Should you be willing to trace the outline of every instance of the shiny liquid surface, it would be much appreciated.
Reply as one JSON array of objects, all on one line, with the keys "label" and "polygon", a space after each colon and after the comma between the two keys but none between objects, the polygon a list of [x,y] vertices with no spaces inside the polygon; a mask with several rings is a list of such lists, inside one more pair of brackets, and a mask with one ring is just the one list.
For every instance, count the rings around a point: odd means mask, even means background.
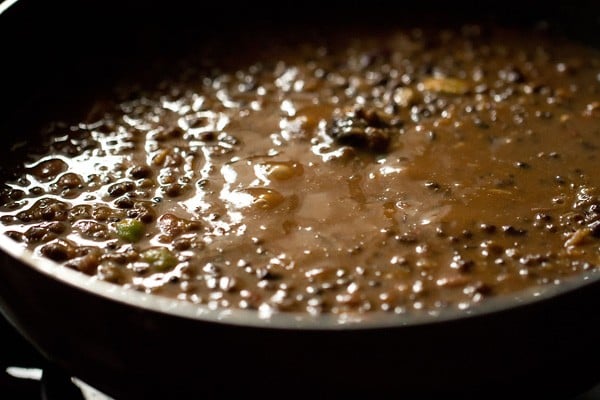
[{"label": "shiny liquid surface", "polygon": [[600,262],[600,178],[597,172],[600,137],[600,58],[597,51],[542,36],[540,32],[521,33],[468,25],[456,30],[395,30],[359,35],[316,35],[314,40],[285,37],[235,55],[216,47],[182,62],[182,67],[154,85],[118,86],[110,99],[99,101],[79,120],[50,122],[41,144],[21,144],[17,149],[25,155],[17,166],[5,167],[0,210],[3,233],[38,254],[100,279],[148,292],[221,308],[255,308],[265,315],[280,311],[319,313],[407,312],[452,307],[467,308],[492,296],[512,293],[531,286],[558,284],[567,276],[597,269]]}]

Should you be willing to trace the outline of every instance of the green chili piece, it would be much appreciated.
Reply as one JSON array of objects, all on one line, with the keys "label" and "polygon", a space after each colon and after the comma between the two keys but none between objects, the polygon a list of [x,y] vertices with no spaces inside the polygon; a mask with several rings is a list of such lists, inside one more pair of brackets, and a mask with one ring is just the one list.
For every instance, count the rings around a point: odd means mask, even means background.
[{"label": "green chili piece", "polygon": [[149,263],[151,267],[159,271],[165,271],[169,270],[173,268],[177,265],[178,261],[176,257],[172,253],[169,249],[162,247],[155,247],[144,251],[141,255],[142,260]]},{"label": "green chili piece", "polygon": [[116,228],[117,236],[121,239],[128,242],[137,242],[142,238],[144,234],[145,228],[143,223],[137,220],[133,219],[126,218],[116,223]]}]

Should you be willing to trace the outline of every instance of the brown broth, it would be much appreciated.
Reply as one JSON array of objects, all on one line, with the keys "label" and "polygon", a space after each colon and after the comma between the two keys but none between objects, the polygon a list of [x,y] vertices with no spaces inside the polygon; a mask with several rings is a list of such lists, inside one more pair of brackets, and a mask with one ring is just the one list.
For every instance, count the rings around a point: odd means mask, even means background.
[{"label": "brown broth", "polygon": [[53,122],[44,143],[35,147],[3,184],[0,213],[3,232],[37,254],[101,279],[143,291],[215,307],[323,313],[384,311],[402,313],[416,309],[466,308],[485,299],[539,285],[559,284],[563,278],[597,268],[600,263],[600,176],[597,171],[600,142],[600,57],[597,51],[533,33],[523,33],[468,26],[456,31],[395,30],[352,37],[324,36],[315,41],[274,42],[238,58],[214,56],[200,66],[191,57],[182,73],[135,92],[118,87],[112,100],[99,102],[79,122]]}]

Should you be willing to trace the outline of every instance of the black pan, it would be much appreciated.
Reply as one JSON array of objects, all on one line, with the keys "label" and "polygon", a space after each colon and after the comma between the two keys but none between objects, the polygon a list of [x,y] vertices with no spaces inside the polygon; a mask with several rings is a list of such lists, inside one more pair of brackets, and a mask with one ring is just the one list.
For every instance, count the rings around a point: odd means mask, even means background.
[{"label": "black pan", "polygon": [[[600,358],[600,272],[591,272],[555,286],[489,301],[468,311],[447,310],[438,315],[404,316],[375,316],[342,321],[330,316],[312,317],[278,313],[267,320],[250,311],[212,311],[199,306],[135,292],[89,278],[48,261],[38,261],[6,237],[0,237],[0,306],[3,314],[45,357],[79,378],[118,399],[141,398],[232,398],[250,394],[270,398],[335,398],[350,395],[372,398],[434,398],[441,395],[452,398],[522,398],[526,396],[564,398],[592,387],[600,381],[600,371],[595,364]],[[137,68],[149,55],[173,56],[182,44],[175,37],[204,41],[219,35],[243,35],[258,28],[299,29],[314,22],[319,24],[416,21],[423,16],[442,22],[465,20],[487,21],[491,18],[512,24],[532,24],[544,18],[563,33],[598,44],[599,7],[592,2],[577,5],[562,3],[550,10],[537,3],[502,2],[489,7],[474,8],[467,3],[407,5],[366,2],[335,3],[337,10],[324,10],[318,2],[295,3],[276,8],[260,3],[236,5],[170,3],[158,6],[145,2],[89,2],[74,4],[39,2],[19,2],[0,15],[3,44],[0,83],[4,99],[2,122],[3,160],[10,160],[9,144],[28,138],[34,121],[55,110],[54,104],[77,107],[94,88],[100,89],[123,71]],[[220,14],[231,16],[221,24]]]}]

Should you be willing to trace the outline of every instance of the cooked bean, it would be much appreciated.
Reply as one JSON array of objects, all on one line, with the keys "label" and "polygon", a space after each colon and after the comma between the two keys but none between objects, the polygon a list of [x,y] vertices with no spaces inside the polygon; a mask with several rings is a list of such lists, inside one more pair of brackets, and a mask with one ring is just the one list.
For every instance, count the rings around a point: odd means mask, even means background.
[{"label": "cooked bean", "polygon": [[74,257],[76,253],[76,245],[66,240],[60,239],[56,239],[56,240],[45,245],[41,247],[40,252],[46,257],[59,262],[64,261],[70,259]]},{"label": "cooked bean", "polygon": [[148,201],[137,201],[134,205],[134,210],[135,212],[133,217],[138,219],[144,223],[148,224],[154,221],[156,217],[156,212],[154,208],[153,203]]},{"label": "cooked bean", "polygon": [[267,210],[272,209],[276,207],[283,202],[284,196],[278,192],[272,189],[268,188],[250,188],[243,190],[247,193],[251,195],[254,199],[253,204],[258,208]]},{"label": "cooked bean", "polygon": [[40,181],[45,182],[49,181],[53,179],[61,173],[66,171],[68,168],[68,164],[64,161],[58,158],[54,158],[39,163],[35,166],[30,169],[30,173],[34,176]]},{"label": "cooked bean", "polygon": [[133,182],[129,181],[125,181],[123,182],[117,183],[112,185],[108,187],[108,192],[111,197],[118,197],[123,195],[133,190],[134,190],[135,186]]},{"label": "cooked bean", "polygon": [[148,178],[152,176],[152,169],[149,167],[145,165],[137,165],[133,167],[132,167],[129,173],[130,176],[135,179],[139,179]]},{"label": "cooked bean", "polygon": [[269,179],[276,180],[287,180],[297,176],[301,176],[303,173],[303,168],[301,164],[297,162],[292,161],[288,162],[268,162],[261,165],[266,171],[266,175]]},{"label": "cooked bean", "polygon": [[176,183],[171,183],[173,184],[166,185],[163,189],[166,195],[170,197],[178,197],[182,195],[188,188],[188,186]]},{"label": "cooked bean", "polygon": [[96,239],[105,240],[110,237],[108,227],[104,224],[92,221],[93,220],[80,220],[73,224],[73,228],[81,233],[85,237],[92,239]]},{"label": "cooked bean", "polygon": [[121,209],[130,209],[134,207],[134,201],[130,198],[127,196],[121,196],[114,201],[115,206]]},{"label": "cooked bean", "polygon": [[32,207],[27,210],[17,213],[17,218],[23,222],[38,222],[43,220],[48,221],[61,221],[67,219],[67,211],[68,207],[66,203],[52,198],[42,198],[32,205]]},{"label": "cooked bean", "polygon": [[72,189],[74,188],[78,188],[82,187],[83,183],[83,181],[81,177],[77,174],[73,173],[66,173],[61,176],[58,180],[57,185],[62,188]]},{"label": "cooked bean", "polygon": [[171,237],[175,237],[184,233],[198,230],[201,226],[198,221],[193,221],[184,219],[178,217],[173,214],[168,213],[162,215],[157,221],[159,228],[162,233]]},{"label": "cooked bean", "polygon": [[92,208],[91,213],[92,218],[100,222],[106,221],[113,216],[114,212],[108,207],[103,206],[100,206]]},{"label": "cooked bean", "polygon": [[88,275],[96,275],[98,264],[99,266],[101,252],[99,248],[94,248],[89,250],[86,254],[81,255],[68,261],[68,262],[64,264],[68,267],[75,269],[84,273]]}]

